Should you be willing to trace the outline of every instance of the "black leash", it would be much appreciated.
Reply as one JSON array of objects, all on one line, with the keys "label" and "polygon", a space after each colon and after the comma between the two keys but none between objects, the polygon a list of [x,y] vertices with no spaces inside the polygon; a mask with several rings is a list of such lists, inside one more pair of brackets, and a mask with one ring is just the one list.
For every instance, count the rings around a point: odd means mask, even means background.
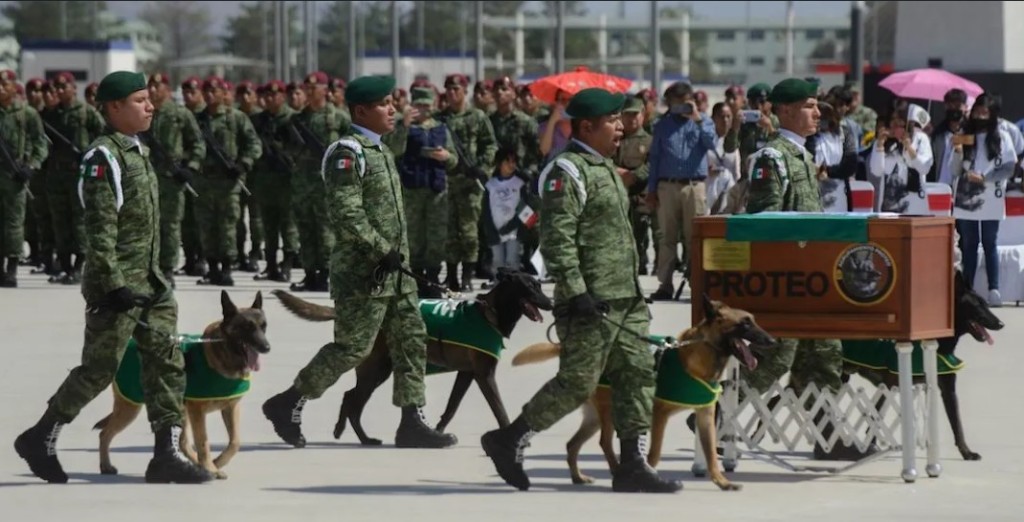
[{"label": "black leash", "polygon": [[[678,341],[666,342],[648,335],[644,335],[634,330],[614,321],[607,316],[610,311],[610,306],[605,302],[599,302],[597,305],[598,316],[603,320],[611,325],[643,342],[653,345],[657,345],[664,349],[671,348],[679,346]],[[553,344],[559,344],[551,339],[551,331],[555,326],[558,319],[568,318],[569,314],[564,308],[560,313],[555,314],[556,321],[549,325],[546,334],[547,341]]]},{"label": "black leash", "polygon": [[[411,277],[415,280],[422,283],[427,286],[440,291],[445,298],[454,299],[462,298],[464,296],[459,292],[453,292],[445,286],[437,284],[421,276],[402,266],[397,270],[401,273]],[[372,293],[379,293],[383,288],[383,286],[389,272],[380,266],[374,268],[372,275],[373,283]]]}]

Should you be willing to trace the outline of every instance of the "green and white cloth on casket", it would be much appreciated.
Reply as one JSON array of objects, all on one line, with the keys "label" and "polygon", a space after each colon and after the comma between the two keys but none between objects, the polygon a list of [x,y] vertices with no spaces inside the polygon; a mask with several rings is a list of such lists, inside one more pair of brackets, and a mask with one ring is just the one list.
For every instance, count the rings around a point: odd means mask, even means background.
[{"label": "green and white cloth on casket", "polygon": [[[886,371],[898,375],[898,355],[895,349],[895,341],[887,340],[842,340],[844,363],[869,369]],[[956,373],[966,365],[963,361],[952,354],[947,355],[937,354],[937,361],[938,374]],[[912,371],[914,376],[923,376],[923,350],[920,342],[913,342],[912,363]]]},{"label": "green and white cloth on casket", "polygon": [[[717,381],[706,381],[692,376],[686,372],[679,357],[679,348],[671,348],[660,351],[661,346],[674,340],[673,336],[653,336],[649,338],[660,343],[650,345],[651,350],[655,352],[657,373],[656,377],[655,400],[661,401],[689,408],[702,408],[715,404],[722,392],[722,386]],[[610,383],[606,375],[602,374],[598,386],[609,387]]]},{"label": "green and white cloth on casket", "polygon": [[[238,397],[248,392],[250,388],[250,377],[235,379],[225,377],[212,368],[206,359],[200,335],[183,335],[178,347],[184,352],[187,379],[184,397],[189,400],[223,400]],[[145,403],[142,381],[141,359],[138,350],[136,341],[133,337],[128,344],[113,383],[116,393],[129,402],[140,405]]]},{"label": "green and white cloth on casket", "polygon": [[[498,359],[504,347],[502,335],[485,319],[476,302],[447,299],[422,299],[420,303],[420,311],[426,325],[428,339],[479,351]],[[427,374],[444,373],[452,369],[427,363]]]}]

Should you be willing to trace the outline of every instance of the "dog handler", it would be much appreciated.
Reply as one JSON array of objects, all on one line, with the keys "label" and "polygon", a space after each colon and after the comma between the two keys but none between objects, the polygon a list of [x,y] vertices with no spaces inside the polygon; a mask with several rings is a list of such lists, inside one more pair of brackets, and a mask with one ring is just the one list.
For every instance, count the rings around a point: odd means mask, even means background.
[{"label": "dog handler", "polygon": [[[135,135],[150,128],[154,110],[144,74],[120,71],[108,74],[99,85],[96,99],[101,105],[109,127],[90,145],[81,162],[78,192],[84,215],[86,260],[82,280],[82,293],[87,304],[82,364],[71,371],[53,397],[39,422],[16,438],[15,448],[36,476],[49,482],[63,483],[69,480],[56,456],[56,440],[63,426],[71,422],[88,403],[110,385],[131,337],[138,342],[148,417],[155,436],[154,456],[147,467],[144,480],[151,483],[198,483],[213,479],[210,473],[188,460],[178,449],[182,428],[185,379],[183,354],[176,345],[177,303],[159,267],[159,197],[157,176],[148,158],[149,154]],[[151,306],[135,312],[137,298],[152,296]]]},{"label": "dog handler", "polygon": [[389,346],[394,372],[393,404],[402,409],[402,419],[397,431],[395,443],[398,447],[441,448],[457,444],[456,436],[435,431],[423,422],[421,407],[425,404],[424,383],[427,335],[416,297],[417,285],[413,279],[398,271],[409,254],[402,188],[391,150],[381,142],[381,136],[393,130],[395,111],[390,99],[396,81],[390,76],[366,76],[352,81],[345,92],[353,123],[350,133],[331,145],[325,153],[321,172],[327,196],[328,218],[336,237],[331,259],[331,292],[335,305],[334,341],[323,346],[310,363],[300,371],[292,387],[264,402],[263,412],[281,438],[296,447],[304,447],[305,441],[300,429],[302,408],[308,400],[318,398],[346,372],[357,366],[371,351],[378,333],[382,331]]},{"label": "dog handler", "polygon": [[[637,274],[638,256],[631,229],[628,194],[611,159],[624,132],[620,116],[626,97],[596,87],[577,92],[566,109],[571,119],[572,139],[565,150],[541,174],[539,186],[543,196],[540,247],[546,266],[556,281],[555,298],[556,331],[562,344],[559,371],[524,407],[521,415],[510,426],[483,434],[480,442],[501,476],[508,484],[525,491],[531,485],[523,467],[523,452],[533,434],[547,429],[576,408],[593,393],[603,372],[611,381],[613,421],[621,442],[621,463],[613,476],[613,492],[677,492],[683,487],[679,481],[665,481],[647,464],[641,439],[650,428],[655,382],[655,362],[647,342],[612,324],[616,323],[642,335],[648,334],[650,314],[641,292]],[[607,303],[607,321],[601,316]]]}]

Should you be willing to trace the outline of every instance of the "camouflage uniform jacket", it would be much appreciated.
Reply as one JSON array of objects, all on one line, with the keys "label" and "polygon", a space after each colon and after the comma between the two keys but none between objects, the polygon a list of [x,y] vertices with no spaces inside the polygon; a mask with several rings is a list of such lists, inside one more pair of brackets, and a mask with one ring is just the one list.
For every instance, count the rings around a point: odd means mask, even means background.
[{"label": "camouflage uniform jacket", "polygon": [[765,211],[787,211],[818,212],[822,211],[817,178],[817,167],[810,153],[804,148],[777,132],[770,137],[766,146],[755,153],[751,158],[750,185],[746,210],[749,214]]},{"label": "camouflage uniform jacket", "polygon": [[[200,130],[194,114],[186,108],[169,101],[155,109],[150,130],[148,131],[170,157],[174,163],[181,163],[197,172],[201,171],[202,166],[206,156],[206,145]],[[161,175],[169,176],[173,165],[163,164],[152,158],[153,165]]]},{"label": "camouflage uniform jacket", "polygon": [[160,237],[159,222],[159,201],[157,177],[148,157],[149,151],[137,139],[111,130],[101,136],[89,146],[82,159],[78,188],[80,200],[84,210],[85,244],[86,259],[83,271],[82,293],[87,303],[93,302],[111,291],[121,287],[127,287],[135,292],[149,295],[164,292],[168,287],[158,266]]},{"label": "camouflage uniform jacket", "polygon": [[[60,104],[55,107],[54,117],[51,121],[52,126],[73,144],[83,153],[88,145],[104,131],[105,123],[97,110],[83,101],[75,100],[68,106]],[[80,158],[68,148],[54,139],[53,148],[51,154],[55,160],[61,161],[78,162]],[[69,176],[75,173],[68,173]]]},{"label": "camouflage uniform jacket", "polygon": [[513,109],[510,113],[503,115],[497,111],[489,115],[498,149],[504,147],[515,147],[519,160],[518,164],[522,171],[532,174],[536,172],[541,160],[539,145],[538,122],[517,109]]},{"label": "camouflage uniform jacket", "polygon": [[[7,108],[0,107],[0,139],[4,140],[12,155],[15,160],[32,169],[38,170],[49,153],[41,119],[38,113],[26,104],[19,101],[13,101]],[[0,172],[11,173],[11,166],[5,161],[0,161]]]},{"label": "camouflage uniform jacket", "polygon": [[[497,150],[497,144],[493,128],[488,117],[484,112],[472,107],[467,103],[466,108],[459,113],[455,113],[449,108],[441,112],[436,118],[446,125],[457,141],[462,152],[475,160],[475,165],[485,172],[490,173],[493,169],[494,156]],[[455,171],[459,175],[466,175],[460,168]]]},{"label": "camouflage uniform jacket", "polygon": [[874,110],[861,104],[857,106],[859,107],[847,116],[860,126],[863,133],[871,132],[875,130],[878,116]]},{"label": "camouflage uniform jacket", "polygon": [[[227,158],[242,168],[246,172],[250,172],[254,164],[262,156],[262,148],[260,140],[247,115],[237,109],[220,104],[213,112],[206,110],[197,119],[201,130],[205,126],[209,135],[219,146]],[[207,142],[207,151],[202,175],[213,178],[223,178],[228,176],[224,165],[213,151]]]},{"label": "camouflage uniform jacket", "polygon": [[638,128],[633,134],[623,137],[616,152],[611,158],[617,167],[628,169],[637,180],[631,187],[627,187],[630,196],[638,196],[646,190],[649,173],[648,155],[653,137],[642,128]]},{"label": "camouflage uniform jacket", "polygon": [[598,298],[607,300],[640,297],[641,293],[636,269],[639,263],[630,218],[627,192],[611,160],[594,154],[572,140],[564,152],[560,154],[545,168],[540,177],[542,196],[540,239],[540,250],[548,271],[556,281],[554,297],[557,304],[588,291]]},{"label": "camouflage uniform jacket", "polygon": [[[275,178],[286,179],[292,174],[300,151],[290,144],[289,129],[291,119],[298,113],[288,105],[284,103],[277,114],[267,111],[263,111],[253,118],[254,127],[261,141],[265,152],[260,159],[260,169],[265,172],[271,173]],[[282,165],[278,165],[272,158],[273,154],[265,151],[271,148],[289,167],[292,172],[285,171]]]},{"label": "camouflage uniform jacket", "polygon": [[326,191],[329,221],[337,239],[331,256],[331,296],[336,300],[357,297],[384,297],[407,294],[417,290],[414,281],[406,275],[396,272],[387,274],[379,281],[374,280],[375,266],[393,248],[397,248],[406,260],[410,259],[401,183],[392,152],[385,144],[376,142],[356,131],[331,144],[324,158],[321,171]]},{"label": "camouflage uniform jacket", "polygon": [[[333,104],[328,103],[322,108],[317,110],[309,106],[292,117],[290,121],[292,127],[291,132],[293,144],[296,148],[296,158],[300,165],[301,178],[307,178],[311,179],[318,176],[326,148],[339,139],[339,137],[347,133],[349,128],[347,121]],[[325,149],[321,152],[314,143],[306,143],[306,137],[297,129],[301,128],[312,135]]]},{"label": "camouflage uniform jacket", "polygon": [[[766,146],[769,139],[773,133],[778,130],[780,125],[776,116],[773,113],[770,117],[772,127],[776,130],[771,133],[766,130],[756,123],[745,123],[740,126],[738,138],[739,140],[740,160],[741,170],[747,169],[747,163],[749,156]],[[726,152],[731,152],[730,148],[726,148]]]}]

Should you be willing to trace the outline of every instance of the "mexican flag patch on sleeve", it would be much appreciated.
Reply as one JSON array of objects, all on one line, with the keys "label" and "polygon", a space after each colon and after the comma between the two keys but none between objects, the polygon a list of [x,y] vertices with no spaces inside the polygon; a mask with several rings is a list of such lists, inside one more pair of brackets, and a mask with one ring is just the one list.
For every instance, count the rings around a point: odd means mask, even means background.
[{"label": "mexican flag patch on sleeve", "polygon": [[106,175],[106,169],[104,165],[83,165],[81,174],[83,178],[98,179],[105,179]]},{"label": "mexican flag patch on sleeve", "polygon": [[354,160],[352,158],[344,157],[338,160],[336,168],[339,170],[347,170],[352,168],[354,164]]},{"label": "mexican flag patch on sleeve", "polygon": [[546,187],[546,192],[558,192],[562,191],[563,184],[561,179],[552,179],[547,182]]}]

